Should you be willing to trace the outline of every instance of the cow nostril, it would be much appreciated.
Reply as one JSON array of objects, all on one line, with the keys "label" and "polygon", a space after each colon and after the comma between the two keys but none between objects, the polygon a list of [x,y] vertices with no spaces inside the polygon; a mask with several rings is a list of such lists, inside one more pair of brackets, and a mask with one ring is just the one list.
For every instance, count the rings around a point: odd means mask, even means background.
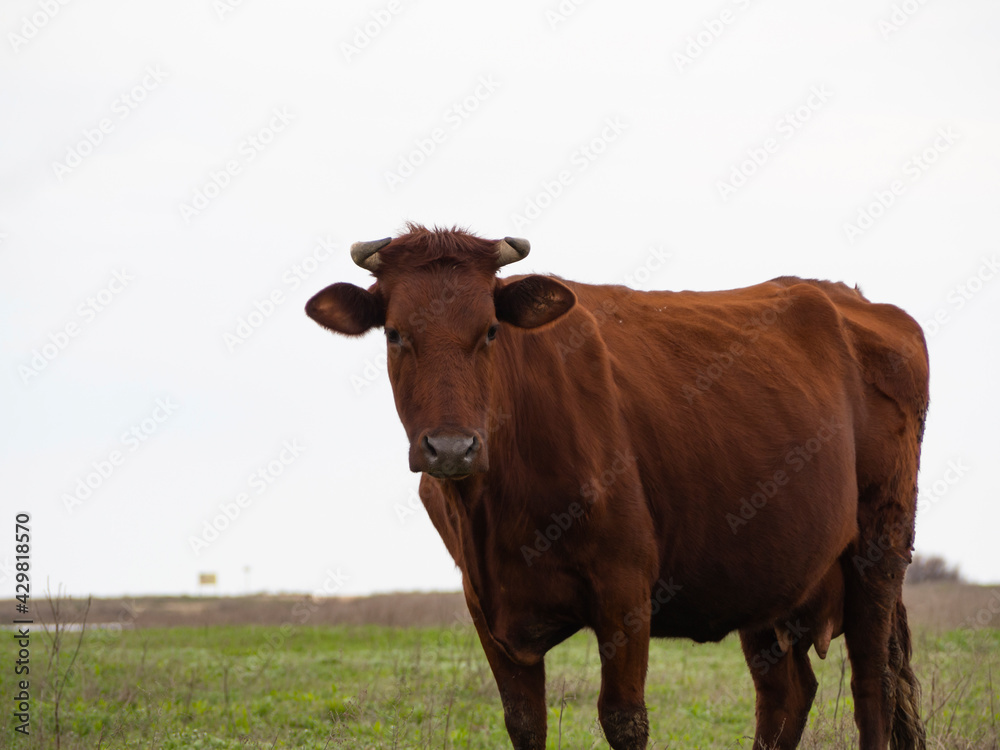
[{"label": "cow nostril", "polygon": [[469,446],[464,455],[468,458],[472,457],[479,451],[480,443],[478,436],[473,435],[469,443]]},{"label": "cow nostril", "polygon": [[437,452],[430,440],[427,436],[424,436],[422,441],[424,450],[426,455],[430,458],[437,458]]}]

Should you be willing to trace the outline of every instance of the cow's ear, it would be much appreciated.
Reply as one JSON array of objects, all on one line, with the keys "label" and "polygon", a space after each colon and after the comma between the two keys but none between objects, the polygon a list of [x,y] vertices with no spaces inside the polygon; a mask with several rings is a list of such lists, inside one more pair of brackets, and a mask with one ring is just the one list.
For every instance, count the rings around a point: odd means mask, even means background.
[{"label": "cow's ear", "polygon": [[322,326],[332,331],[351,336],[355,336],[363,334],[373,327],[384,325],[384,309],[380,298],[372,292],[348,283],[335,283],[319,292],[308,301],[305,310],[307,315]]},{"label": "cow's ear", "polygon": [[565,285],[550,276],[531,275],[498,287],[495,293],[495,306],[498,319],[521,328],[535,328],[554,321],[570,310],[576,302],[575,294]]}]

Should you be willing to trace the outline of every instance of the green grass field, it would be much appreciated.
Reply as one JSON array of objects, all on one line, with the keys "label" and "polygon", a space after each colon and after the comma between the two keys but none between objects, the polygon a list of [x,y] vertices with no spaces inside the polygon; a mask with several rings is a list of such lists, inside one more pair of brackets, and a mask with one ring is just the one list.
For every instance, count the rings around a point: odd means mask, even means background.
[{"label": "green grass field", "polygon": [[[448,628],[393,628],[381,626],[266,627],[230,626],[159,628],[118,631],[87,630],[73,663],[79,633],[63,632],[57,659],[48,640],[37,630],[31,639],[31,737],[25,738],[14,732],[13,638],[3,638],[0,729],[0,747],[23,748],[397,748],[509,748],[495,684],[473,629],[464,624]],[[719,644],[697,645],[683,641],[655,641],[652,645],[647,690],[652,748],[734,748],[751,746],[753,690],[737,639],[731,637]],[[915,632],[915,666],[924,688],[924,710],[931,748],[997,748],[1000,728],[1000,629]],[[582,632],[548,654],[549,748],[607,748],[597,723],[596,703],[599,686],[599,661],[593,634]],[[836,640],[826,661],[812,660],[821,684],[802,748],[855,748],[849,665],[844,673],[843,639]]]}]

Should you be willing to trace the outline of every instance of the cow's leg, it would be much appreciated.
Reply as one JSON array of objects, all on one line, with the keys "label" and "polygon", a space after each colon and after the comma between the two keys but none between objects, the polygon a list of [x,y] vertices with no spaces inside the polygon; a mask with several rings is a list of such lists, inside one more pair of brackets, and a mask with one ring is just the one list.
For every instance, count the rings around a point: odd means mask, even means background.
[{"label": "cow's leg", "polygon": [[[910,666],[910,635],[901,598],[903,578],[909,560],[913,537],[913,501],[897,504],[887,500],[880,489],[862,494],[859,503],[860,539],[843,558],[845,589],[844,632],[852,669],[851,685],[855,703],[855,721],[859,729],[859,750],[886,750],[891,739],[894,750],[919,750],[925,747],[924,730],[919,715],[919,684]],[[915,498],[915,487],[910,483],[904,496]]]},{"label": "cow's leg", "polygon": [[648,718],[644,698],[644,688],[648,661],[649,639],[649,599],[618,617],[608,617],[595,629],[598,640],[602,666],[602,681],[598,704],[599,716],[607,741],[614,750],[643,750],[647,745],[649,730]]},{"label": "cow's leg", "polygon": [[513,746],[514,750],[544,750],[546,738],[546,713],[544,660],[540,659],[536,664],[525,665],[515,662],[499,647],[483,624],[481,617],[474,617],[476,628],[499,690],[504,712],[505,724]]},{"label": "cow's leg", "polygon": [[772,628],[752,631],[740,631],[740,639],[756,690],[756,730],[753,750],[792,750],[796,748],[803,732],[818,685],[807,654],[812,641],[800,634],[787,651],[783,651]]},{"label": "cow's leg", "polygon": [[[869,570],[861,572],[854,567],[863,557],[852,555],[854,563],[845,567],[845,604],[844,623],[845,637],[852,670],[851,687],[855,704],[855,722],[859,731],[859,750],[883,750],[887,748],[894,702],[893,682],[889,673],[889,642],[891,623],[891,610],[889,606],[894,597],[884,571],[890,563],[878,566],[884,570]],[[893,563],[901,580],[905,565]]]}]

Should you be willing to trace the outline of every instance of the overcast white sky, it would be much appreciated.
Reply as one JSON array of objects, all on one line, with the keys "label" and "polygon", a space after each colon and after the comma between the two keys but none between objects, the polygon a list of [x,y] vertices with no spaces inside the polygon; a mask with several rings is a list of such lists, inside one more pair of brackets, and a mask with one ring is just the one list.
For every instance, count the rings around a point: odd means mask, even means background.
[{"label": "overcast white sky", "polygon": [[[34,586],[76,594],[195,593],[198,572],[217,572],[220,592],[316,590],[340,572],[339,593],[459,588],[459,577],[412,491],[416,487],[383,366],[381,335],[347,341],[323,331],[302,314],[305,300],[332,281],[367,282],[346,252],[351,242],[394,235],[406,220],[468,227],[486,237],[525,236],[533,252],[515,271],[553,272],[572,279],[671,289],[730,289],[788,273],[858,283],[872,300],[897,303],[927,325],[932,359],[932,402],[922,466],[917,551],[944,555],[974,581],[998,581],[1000,308],[997,224],[1000,190],[1000,6],[986,0],[801,3],[783,0],[682,3],[407,0],[338,3],[188,0],[154,5],[111,0],[5,3],[0,48],[0,370],[1,596],[14,595],[10,569],[15,512],[31,513]],[[217,538],[204,540],[206,525],[227,507],[234,518]]]}]

